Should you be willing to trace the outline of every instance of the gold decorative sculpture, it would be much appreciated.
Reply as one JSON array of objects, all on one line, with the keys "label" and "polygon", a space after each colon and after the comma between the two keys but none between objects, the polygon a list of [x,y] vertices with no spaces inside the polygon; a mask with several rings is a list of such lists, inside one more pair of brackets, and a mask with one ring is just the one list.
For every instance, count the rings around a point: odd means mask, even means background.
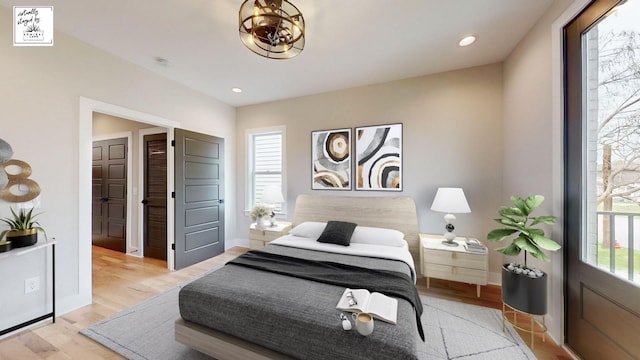
[{"label": "gold decorative sculpture", "polygon": [[[13,203],[30,201],[34,199],[40,194],[41,190],[37,182],[29,178],[32,172],[31,166],[27,163],[23,161],[15,159],[10,159],[13,155],[13,151],[10,145],[5,141],[0,138],[0,199]],[[20,168],[19,172],[14,174],[7,171],[10,166]],[[16,187],[19,192],[18,194],[11,191]]]}]

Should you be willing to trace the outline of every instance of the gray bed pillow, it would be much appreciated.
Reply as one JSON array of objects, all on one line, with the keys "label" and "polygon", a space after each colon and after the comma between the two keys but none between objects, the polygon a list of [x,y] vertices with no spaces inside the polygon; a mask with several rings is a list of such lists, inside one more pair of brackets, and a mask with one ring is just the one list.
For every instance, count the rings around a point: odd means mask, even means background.
[{"label": "gray bed pillow", "polygon": [[328,221],[327,225],[320,236],[316,241],[323,243],[330,243],[345,246],[349,246],[352,235],[357,225],[357,224],[349,222],[337,221]]}]

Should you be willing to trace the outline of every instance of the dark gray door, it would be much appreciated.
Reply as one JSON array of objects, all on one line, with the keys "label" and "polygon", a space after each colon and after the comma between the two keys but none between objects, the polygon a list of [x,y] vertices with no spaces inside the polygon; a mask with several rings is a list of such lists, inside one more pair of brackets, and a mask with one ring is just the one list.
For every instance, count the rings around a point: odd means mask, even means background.
[{"label": "dark gray door", "polygon": [[127,138],[120,138],[93,142],[92,193],[92,244],[122,252],[126,252],[126,214],[127,174]]},{"label": "dark gray door", "polygon": [[[607,205],[598,204],[597,194],[611,177],[605,176],[606,162],[601,159],[605,152],[598,153],[597,146],[603,145],[601,129],[605,129],[618,138],[625,138],[610,129],[617,123],[616,116],[609,116],[609,108],[600,104],[605,98],[615,105],[615,93],[622,93],[623,87],[610,87],[616,91],[603,91],[600,86],[613,83],[607,79],[608,69],[617,68],[606,63],[607,57],[616,57],[620,63],[628,59],[621,52],[606,51],[606,46],[623,42],[603,41],[608,32],[598,33],[601,29],[598,23],[606,21],[615,21],[616,16],[605,16],[621,0],[596,0],[565,28],[565,210],[564,218],[566,265],[565,281],[566,287],[566,342],[583,359],[640,359],[640,287],[632,282],[635,262],[626,260],[633,251],[634,220],[620,228],[615,227],[615,212],[603,208]],[[610,233],[613,240],[605,237],[604,217],[611,221]],[[624,230],[631,235],[631,240],[623,236],[621,231],[619,237],[613,237],[617,230]],[[615,247],[615,239],[624,240],[627,246]],[[637,125],[630,121],[628,126],[623,122],[624,127],[637,130]],[[630,78],[634,75],[630,72],[617,75],[621,78]],[[598,127],[603,118],[607,121],[606,127]],[[634,99],[626,96],[622,100]],[[630,217],[635,214],[623,214]],[[637,93],[638,89],[630,88]]]},{"label": "dark gray door", "polygon": [[144,256],[163,260],[167,260],[167,140],[166,133],[158,134],[144,136],[144,188],[143,235]]},{"label": "dark gray door", "polygon": [[179,129],[175,129],[175,268],[179,269],[209,258],[224,252],[224,139]]}]

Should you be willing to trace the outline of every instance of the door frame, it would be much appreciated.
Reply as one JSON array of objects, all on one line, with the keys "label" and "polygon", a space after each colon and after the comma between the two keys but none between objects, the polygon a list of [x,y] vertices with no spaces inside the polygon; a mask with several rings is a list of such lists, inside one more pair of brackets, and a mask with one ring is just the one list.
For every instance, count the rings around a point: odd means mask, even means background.
[{"label": "door frame", "polygon": [[[567,344],[586,357],[636,358],[638,349],[632,338],[625,338],[619,335],[629,333],[610,325],[610,319],[621,319],[636,314],[634,320],[627,321],[629,327],[637,327],[637,298],[640,293],[637,286],[624,276],[619,276],[585,259],[585,240],[589,240],[590,236],[587,226],[592,220],[588,215],[595,215],[587,193],[592,194],[596,186],[583,179],[594,159],[588,156],[584,143],[594,139],[588,136],[589,111],[586,107],[588,90],[598,91],[584,85],[590,78],[586,75],[589,65],[585,65],[585,53],[589,53],[589,49],[585,47],[585,36],[595,25],[606,19],[612,10],[624,3],[624,0],[596,0],[583,12],[577,16],[567,29],[566,55],[567,81],[566,97],[567,151],[567,161],[566,174],[571,175],[578,175],[581,179],[580,185],[566,190],[566,198],[574,201],[566,205],[566,234],[571,237],[566,258],[566,268],[565,275],[567,286],[566,324],[565,329]],[[601,240],[599,235],[595,240]]]},{"label": "door frame", "polygon": [[[146,160],[144,157],[144,136],[165,133],[167,134],[167,185],[169,181],[169,173],[172,173],[173,169],[169,170],[173,163],[173,157],[170,158],[169,153],[173,154],[171,144],[171,140],[168,134],[168,129],[163,127],[153,127],[155,128],[140,129],[138,142],[139,146],[138,181],[137,204],[138,229],[139,249],[139,256],[144,258],[144,245],[143,240],[144,234],[144,206],[142,202],[144,198],[145,190],[145,175],[144,167]],[[170,260],[173,264],[174,259],[168,255],[171,254],[171,244],[173,243],[169,237],[169,219],[167,216],[167,261],[168,267],[171,271],[174,267],[169,265]],[[173,187],[167,188],[167,213],[169,212],[168,208],[170,203],[172,207],[174,202],[170,201],[171,197],[171,192]]]},{"label": "door frame", "polygon": [[96,141],[111,140],[121,138],[127,138],[127,154],[126,181],[127,191],[125,199],[126,199],[126,212],[125,217],[126,221],[125,236],[126,239],[125,254],[136,256],[134,250],[137,250],[132,242],[131,233],[132,216],[133,212],[132,207],[133,207],[132,190],[132,172],[133,164],[131,152],[128,150],[132,148],[132,142],[133,134],[130,130],[125,132],[111,133],[92,137],[92,143]]},{"label": "door frame", "polygon": [[[94,112],[115,116],[130,120],[167,128],[167,139],[173,138],[173,129],[182,127],[180,123],[151,114],[104,102],[80,96],[79,101],[78,139],[79,152],[78,157],[78,214],[91,214],[91,189],[92,141],[93,116]],[[92,303],[92,276],[91,221],[79,221],[78,226],[78,298],[73,304],[64,304],[66,308],[76,308]],[[169,162],[167,184],[169,196],[174,186],[174,169],[173,164],[174,154],[173,149],[169,147],[168,158]],[[174,241],[174,228],[173,221],[167,221],[167,242],[171,245]],[[167,211],[167,219],[174,219],[174,207],[172,202],[168,202]],[[168,255],[168,267],[171,271],[174,266],[172,250]]]},{"label": "door frame", "polygon": [[550,292],[549,312],[546,318],[549,335],[568,352],[573,353],[565,345],[565,328],[566,300],[565,291],[566,267],[565,252],[567,251],[564,236],[563,216],[564,210],[564,188],[565,184],[564,173],[564,84],[563,61],[563,28],[591,2],[591,0],[575,0],[554,21],[551,28],[551,90],[552,142],[552,192],[553,202],[552,206],[553,212],[557,217],[556,224],[552,227],[552,239],[562,239],[563,255],[559,256],[552,255],[551,260],[554,274],[550,279]]}]

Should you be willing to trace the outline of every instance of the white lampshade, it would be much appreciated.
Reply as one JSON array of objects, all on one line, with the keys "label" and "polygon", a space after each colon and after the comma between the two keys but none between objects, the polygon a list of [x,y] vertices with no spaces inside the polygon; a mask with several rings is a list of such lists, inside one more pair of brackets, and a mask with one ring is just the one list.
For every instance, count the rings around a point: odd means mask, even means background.
[{"label": "white lampshade", "polygon": [[446,213],[469,213],[471,212],[462,188],[438,188],[436,195],[431,206],[431,210]]},{"label": "white lampshade", "polygon": [[276,186],[268,186],[264,188],[261,199],[261,202],[267,204],[280,204],[285,201],[280,187]]}]

